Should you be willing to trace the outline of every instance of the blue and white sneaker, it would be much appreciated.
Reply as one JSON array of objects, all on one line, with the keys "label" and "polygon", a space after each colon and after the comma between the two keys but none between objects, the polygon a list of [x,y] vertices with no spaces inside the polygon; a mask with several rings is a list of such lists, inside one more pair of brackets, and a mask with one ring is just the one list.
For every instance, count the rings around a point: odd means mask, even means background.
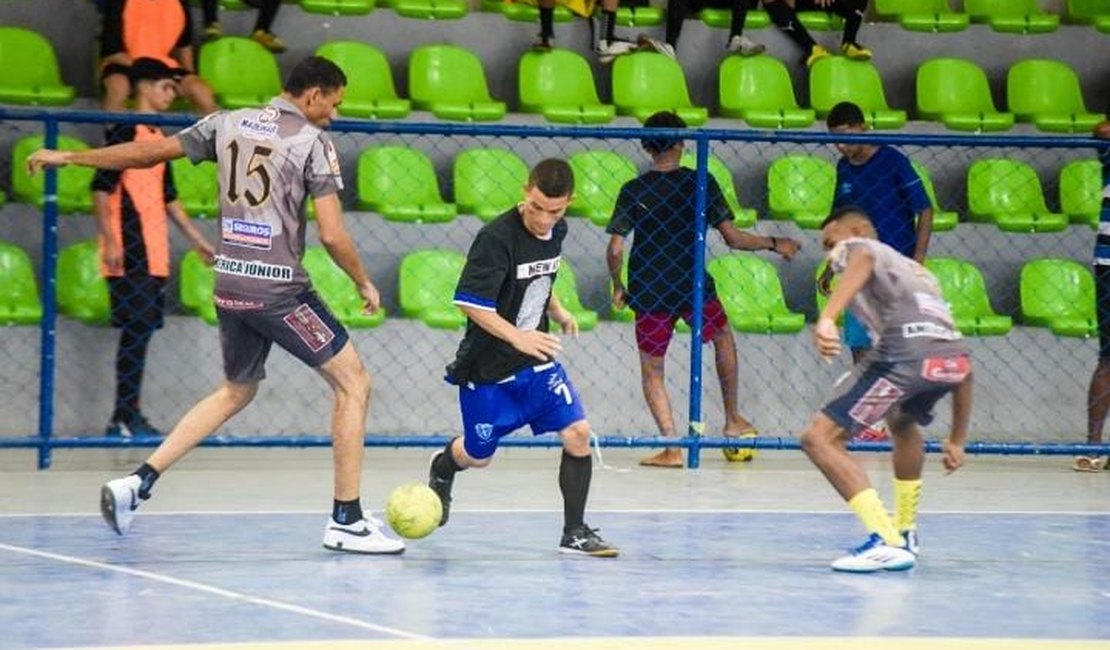
[{"label": "blue and white sneaker", "polygon": [[920,553],[920,546],[918,536],[916,530],[905,530],[900,532],[903,539],[905,548],[918,557]]},{"label": "blue and white sneaker", "polygon": [[124,535],[129,528],[139,506],[144,499],[138,495],[143,481],[138,476],[133,474],[128,476],[112,480],[103,485],[101,491],[100,508],[103,519],[117,534]]},{"label": "blue and white sneaker", "polygon": [[855,573],[870,573],[880,571],[902,571],[911,569],[915,566],[916,560],[915,555],[907,548],[888,545],[879,534],[873,533],[863,544],[856,548],[849,554],[837,559],[831,564],[831,568],[836,571]]}]

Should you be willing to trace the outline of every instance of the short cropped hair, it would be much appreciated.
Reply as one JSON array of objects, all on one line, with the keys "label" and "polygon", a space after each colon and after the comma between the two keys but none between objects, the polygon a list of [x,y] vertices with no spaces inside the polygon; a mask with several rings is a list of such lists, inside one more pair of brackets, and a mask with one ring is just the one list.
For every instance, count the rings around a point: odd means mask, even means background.
[{"label": "short cropped hair", "polygon": [[551,198],[570,196],[574,190],[574,178],[572,169],[565,160],[557,158],[548,158],[540,162],[533,167],[528,178],[528,186],[538,189],[545,196]]},{"label": "short cropped hair", "polygon": [[826,124],[829,129],[845,126],[853,127],[856,126],[864,126],[866,123],[864,115],[859,106],[851,102],[845,101],[837,104],[831,109],[826,119]]},{"label": "short cropped hair", "polygon": [[830,224],[844,220],[848,218],[859,218],[871,223],[870,217],[861,207],[854,205],[845,205],[835,209],[821,224],[820,228],[823,228]]},{"label": "short cropped hair", "polygon": [[320,89],[322,93],[329,94],[347,85],[347,78],[341,68],[333,62],[325,58],[316,56],[310,56],[300,61],[289,74],[284,84],[284,91],[297,98],[308,90],[315,87]]},{"label": "short cropped hair", "polygon": [[[646,128],[659,128],[682,129],[686,128],[688,124],[678,115],[671,111],[659,111],[648,117],[642,125]],[[650,154],[660,154],[681,143],[680,139],[657,137],[646,137],[641,140],[642,147]]]}]

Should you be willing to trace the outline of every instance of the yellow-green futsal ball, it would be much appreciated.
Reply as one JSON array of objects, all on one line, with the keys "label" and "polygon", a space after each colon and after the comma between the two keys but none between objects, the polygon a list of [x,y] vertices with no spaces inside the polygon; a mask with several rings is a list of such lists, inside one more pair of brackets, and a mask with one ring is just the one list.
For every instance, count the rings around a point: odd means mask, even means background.
[{"label": "yellow-green futsal ball", "polygon": [[400,536],[409,539],[418,539],[430,535],[439,525],[442,515],[442,504],[435,492],[426,485],[419,483],[409,483],[397,487],[389,496],[386,507],[386,518],[392,529]]},{"label": "yellow-green futsal ball", "polygon": [[[732,462],[750,462],[756,457],[756,448],[723,447],[722,454],[727,461]],[[755,438],[757,434],[751,433],[746,433],[739,436],[741,438]]]}]

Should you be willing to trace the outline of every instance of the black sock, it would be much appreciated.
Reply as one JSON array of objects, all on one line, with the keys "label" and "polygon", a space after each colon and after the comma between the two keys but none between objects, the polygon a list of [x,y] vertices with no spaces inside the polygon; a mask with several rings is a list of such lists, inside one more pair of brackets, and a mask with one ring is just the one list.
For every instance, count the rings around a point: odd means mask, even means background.
[{"label": "black sock", "polygon": [[673,47],[677,47],[677,41],[680,35],[687,10],[687,4],[686,0],[668,0],[666,15],[665,41]]},{"label": "black sock", "polygon": [[609,42],[613,42],[615,39],[616,12],[603,10],[604,35],[603,39]]},{"label": "black sock", "polygon": [[843,43],[855,43],[866,11],[866,0],[852,0],[842,3],[838,3],[838,7],[843,4],[843,8],[836,12],[844,18],[845,24],[843,35]]},{"label": "black sock", "polygon": [[592,473],[592,456],[577,457],[571,455],[564,450],[562,456],[559,474],[559,484],[564,500],[564,533],[584,525],[584,514]]},{"label": "black sock", "polygon": [[795,42],[807,53],[811,50],[816,43],[805,28],[799,21],[795,12],[784,0],[777,0],[763,4],[772,21],[781,31]]},{"label": "black sock", "polygon": [[748,9],[748,0],[734,0],[732,4],[732,12],[730,28],[730,37],[742,35],[746,21],[746,16]]},{"label": "black sock", "polygon": [[255,26],[255,30],[261,30],[267,32],[272,32],[272,25],[280,7],[280,0],[265,0],[258,8],[258,13]]},{"label": "black sock", "polygon": [[363,515],[359,498],[353,500],[347,501],[334,500],[332,518],[335,522],[341,525],[348,525],[353,524],[363,519]]},{"label": "black sock", "polygon": [[539,37],[546,42],[554,38],[553,24],[554,8],[539,7],[539,11],[541,32]]},{"label": "black sock", "polygon": [[436,457],[432,465],[432,471],[437,477],[445,479],[450,479],[458,472],[464,469],[458,465],[454,457],[452,448],[455,439],[453,438],[446,445],[442,453]]},{"label": "black sock", "polygon": [[150,498],[153,486],[160,476],[160,473],[147,463],[144,462],[133,474],[140,478],[141,484],[138,493],[139,497],[145,500]]}]

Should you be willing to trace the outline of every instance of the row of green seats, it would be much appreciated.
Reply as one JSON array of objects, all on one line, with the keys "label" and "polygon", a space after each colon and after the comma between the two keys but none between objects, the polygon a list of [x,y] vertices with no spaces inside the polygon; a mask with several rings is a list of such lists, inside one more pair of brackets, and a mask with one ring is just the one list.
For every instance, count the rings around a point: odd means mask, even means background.
[{"label": "row of green seats", "polygon": [[[875,11],[881,19],[898,21],[906,30],[928,32],[953,32],[965,30],[970,23],[985,23],[998,32],[1029,34],[1047,33],[1056,30],[1060,22],[1060,16],[1042,11],[1037,0],[963,0],[964,13],[953,11],[948,0],[874,0]],[[1077,24],[1094,25],[1099,31],[1110,33],[1110,5],[1103,0],[1066,0],[1065,21]]]}]

